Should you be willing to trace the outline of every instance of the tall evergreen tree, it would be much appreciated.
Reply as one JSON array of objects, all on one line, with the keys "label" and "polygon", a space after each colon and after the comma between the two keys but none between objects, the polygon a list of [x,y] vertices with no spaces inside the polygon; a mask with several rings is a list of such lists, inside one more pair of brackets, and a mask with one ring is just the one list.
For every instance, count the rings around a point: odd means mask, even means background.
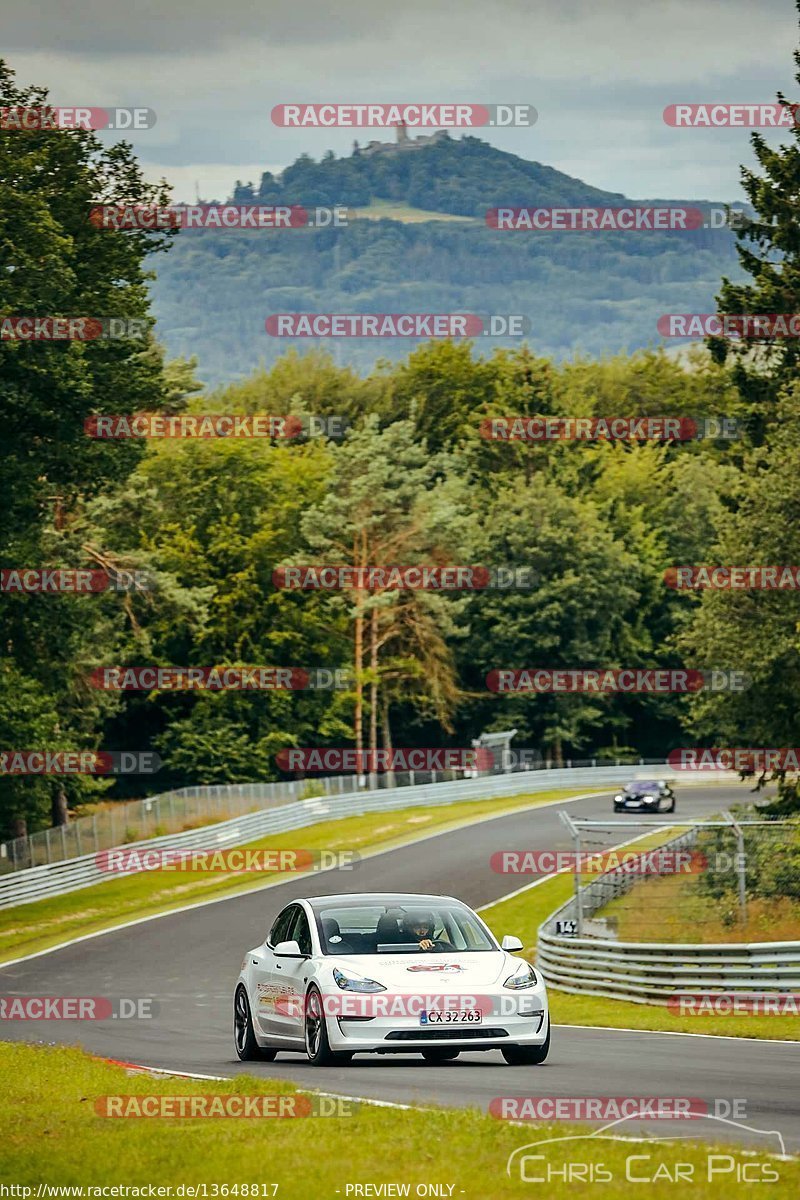
[{"label": "tall evergreen tree", "polygon": [[[758,131],[751,135],[751,143],[761,171],[741,167],[742,186],[756,215],[737,230],[737,250],[739,261],[753,282],[735,283],[724,277],[717,301],[720,314],[794,314],[800,312],[800,115],[800,108],[778,91],[777,99],[795,115],[789,144],[772,148]],[[800,339],[787,337],[763,340],[746,337],[709,339],[710,352],[719,363],[732,359],[733,376],[747,405],[750,434],[757,445],[762,442],[774,413],[776,399],[783,386],[796,377],[800,356]],[[794,51],[795,80],[800,84],[800,48]]]},{"label": "tall evergreen tree", "polygon": [[[78,558],[66,559],[70,527],[88,500],[123,481],[143,451],[136,443],[93,442],[84,431],[84,419],[97,411],[129,412],[161,404],[166,392],[161,356],[152,349],[145,255],[170,244],[168,236],[146,231],[122,232],[97,228],[89,218],[93,204],[165,204],[166,189],[145,184],[129,143],[106,147],[92,132],[79,130],[9,130],[0,131],[0,315],[9,316],[124,318],[141,322],[144,334],[133,339],[78,341],[0,340],[0,412],[3,430],[0,502],[0,561],[4,567],[100,566],[95,557],[82,548]],[[4,595],[2,601],[1,679],[14,693],[0,712],[0,744],[8,748],[93,748],[103,705],[87,697],[80,670],[90,649],[96,653],[101,635],[113,640],[126,616],[118,596]],[[49,796],[55,822],[65,820],[67,801],[87,794],[87,780],[67,776],[33,780],[10,777],[0,780],[0,824],[19,827],[28,816],[38,820]],[[10,68],[0,59],[0,107],[47,109],[47,91],[43,87],[19,87]]]}]

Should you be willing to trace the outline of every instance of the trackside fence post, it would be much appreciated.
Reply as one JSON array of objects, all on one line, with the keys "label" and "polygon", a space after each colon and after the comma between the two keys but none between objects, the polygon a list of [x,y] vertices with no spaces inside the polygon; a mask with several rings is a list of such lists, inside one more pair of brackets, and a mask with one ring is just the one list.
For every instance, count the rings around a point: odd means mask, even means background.
[{"label": "trackside fence post", "polygon": [[575,853],[574,886],[574,896],[576,919],[576,937],[583,937],[583,922],[580,863],[581,845],[580,831],[567,812],[561,810],[559,814],[560,818],[570,832]]}]

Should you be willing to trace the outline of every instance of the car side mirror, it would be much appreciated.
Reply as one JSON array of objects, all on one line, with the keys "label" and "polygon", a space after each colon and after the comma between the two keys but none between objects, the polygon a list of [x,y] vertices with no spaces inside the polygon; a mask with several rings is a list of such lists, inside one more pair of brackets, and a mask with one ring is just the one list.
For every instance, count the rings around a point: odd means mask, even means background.
[{"label": "car side mirror", "polygon": [[294,940],[279,942],[273,949],[273,954],[278,957],[301,958],[305,957],[300,950],[299,944]]},{"label": "car side mirror", "polygon": [[505,935],[502,940],[501,945],[502,949],[509,951],[521,951],[523,948],[523,942],[517,937],[510,935]]}]

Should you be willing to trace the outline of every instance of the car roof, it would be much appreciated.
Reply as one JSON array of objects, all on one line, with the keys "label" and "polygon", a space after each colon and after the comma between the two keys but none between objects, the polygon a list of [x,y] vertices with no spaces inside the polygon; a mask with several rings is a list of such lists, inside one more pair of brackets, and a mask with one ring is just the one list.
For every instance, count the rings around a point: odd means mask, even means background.
[{"label": "car roof", "polygon": [[345,893],[320,896],[305,897],[306,901],[315,909],[324,906],[334,904],[401,904],[407,902],[434,904],[444,902],[460,904],[464,903],[450,896],[394,892],[372,892],[368,893]]}]

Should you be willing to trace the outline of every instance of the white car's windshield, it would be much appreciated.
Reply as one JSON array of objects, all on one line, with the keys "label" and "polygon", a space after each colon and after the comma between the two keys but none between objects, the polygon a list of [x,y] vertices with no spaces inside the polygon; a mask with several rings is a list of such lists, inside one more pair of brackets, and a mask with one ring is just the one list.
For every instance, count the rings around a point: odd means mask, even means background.
[{"label": "white car's windshield", "polygon": [[385,953],[419,953],[421,949],[434,953],[497,951],[497,946],[482,927],[476,917],[466,907],[439,905],[432,907],[410,904],[381,904],[347,905],[333,903],[328,907],[322,906],[315,912],[323,953],[339,955],[369,955]]}]

